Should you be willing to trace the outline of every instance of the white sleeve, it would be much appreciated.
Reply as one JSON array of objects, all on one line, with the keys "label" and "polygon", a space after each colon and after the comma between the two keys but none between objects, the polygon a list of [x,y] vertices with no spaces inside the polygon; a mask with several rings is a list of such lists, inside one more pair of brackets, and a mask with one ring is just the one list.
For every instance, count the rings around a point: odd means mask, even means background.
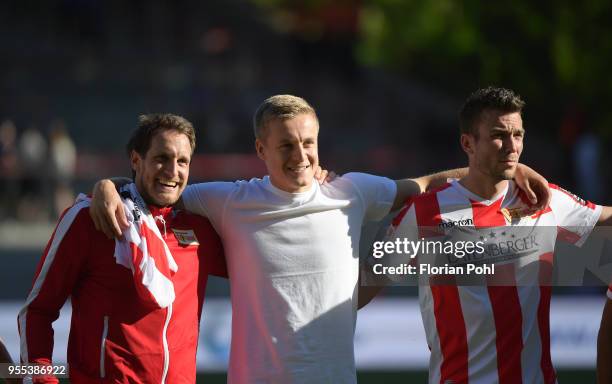
[{"label": "white sleeve", "polygon": [[586,201],[566,190],[555,185],[551,185],[552,197],[550,207],[554,215],[557,226],[563,233],[569,234],[569,236],[560,236],[560,238],[580,246],[585,242],[597,222],[602,211],[602,206]]},{"label": "white sleeve", "polygon": [[396,185],[395,181],[385,177],[376,176],[363,173],[353,173],[346,174],[341,176],[355,186],[365,207],[365,215],[364,219],[367,221],[376,221],[380,220],[389,213],[395,199],[396,193]]},{"label": "white sleeve", "polygon": [[192,213],[207,217],[219,232],[222,224],[222,218],[225,206],[230,194],[234,191],[237,186],[235,182],[208,182],[188,185],[185,189],[182,195],[182,199],[186,210]]}]

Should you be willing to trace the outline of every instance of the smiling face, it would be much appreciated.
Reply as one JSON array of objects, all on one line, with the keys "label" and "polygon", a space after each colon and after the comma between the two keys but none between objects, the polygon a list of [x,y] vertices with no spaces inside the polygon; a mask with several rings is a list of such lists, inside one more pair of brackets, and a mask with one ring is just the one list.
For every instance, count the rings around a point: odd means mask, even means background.
[{"label": "smiling face", "polygon": [[153,136],[150,146],[144,157],[135,151],[131,151],[131,162],[135,175],[135,184],[146,203],[161,207],[170,206],[177,202],[187,183],[192,150],[189,139],[186,135],[174,130],[162,130]]},{"label": "smiling face", "polygon": [[513,179],[523,147],[524,130],[523,128],[521,114],[517,112],[510,113],[497,110],[484,110],[475,124],[479,134],[477,138],[471,134],[462,134],[461,141],[464,149],[468,155],[470,168],[493,179],[495,181],[508,180]]},{"label": "smiling face", "polygon": [[317,119],[312,113],[300,114],[293,118],[287,119],[274,118],[267,121],[265,133],[261,138],[256,139],[256,148],[258,156],[265,162],[272,184],[276,187],[287,192],[296,193],[308,190],[312,184],[314,175],[314,168],[319,164],[317,139],[319,127]]}]

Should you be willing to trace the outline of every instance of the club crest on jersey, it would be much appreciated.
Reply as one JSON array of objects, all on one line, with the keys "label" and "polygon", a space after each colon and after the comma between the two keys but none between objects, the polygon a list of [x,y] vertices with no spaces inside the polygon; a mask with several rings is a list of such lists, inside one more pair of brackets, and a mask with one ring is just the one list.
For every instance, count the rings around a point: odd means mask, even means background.
[{"label": "club crest on jersey", "polygon": [[199,245],[199,242],[193,230],[172,229],[173,232],[179,243],[180,244],[185,246],[194,245]]}]

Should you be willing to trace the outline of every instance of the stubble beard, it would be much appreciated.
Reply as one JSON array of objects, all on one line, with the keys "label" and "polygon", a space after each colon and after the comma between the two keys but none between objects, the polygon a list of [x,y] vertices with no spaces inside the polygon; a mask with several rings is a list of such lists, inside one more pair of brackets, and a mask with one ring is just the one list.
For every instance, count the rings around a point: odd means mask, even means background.
[{"label": "stubble beard", "polygon": [[514,179],[516,169],[508,169],[510,170],[506,170],[495,172],[492,175],[496,180],[501,181],[506,181]]}]

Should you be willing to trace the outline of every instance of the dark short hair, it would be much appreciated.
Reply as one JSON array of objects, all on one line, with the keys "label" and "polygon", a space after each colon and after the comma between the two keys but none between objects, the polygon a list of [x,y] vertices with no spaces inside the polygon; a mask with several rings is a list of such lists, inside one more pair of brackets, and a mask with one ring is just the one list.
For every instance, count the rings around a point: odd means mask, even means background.
[{"label": "dark short hair", "polygon": [[482,113],[486,110],[495,110],[507,113],[521,112],[525,105],[525,103],[518,94],[511,90],[503,88],[489,86],[489,87],[476,90],[467,99],[461,109],[459,114],[460,132],[463,134],[471,134],[478,138],[478,131],[476,127]]},{"label": "dark short hair", "polygon": [[145,114],[138,117],[138,126],[133,132],[126,147],[128,156],[134,151],[144,157],[149,149],[153,138],[159,132],[172,130],[187,136],[189,140],[191,148],[192,155],[196,146],[195,132],[192,124],[186,118],[173,114]]}]

